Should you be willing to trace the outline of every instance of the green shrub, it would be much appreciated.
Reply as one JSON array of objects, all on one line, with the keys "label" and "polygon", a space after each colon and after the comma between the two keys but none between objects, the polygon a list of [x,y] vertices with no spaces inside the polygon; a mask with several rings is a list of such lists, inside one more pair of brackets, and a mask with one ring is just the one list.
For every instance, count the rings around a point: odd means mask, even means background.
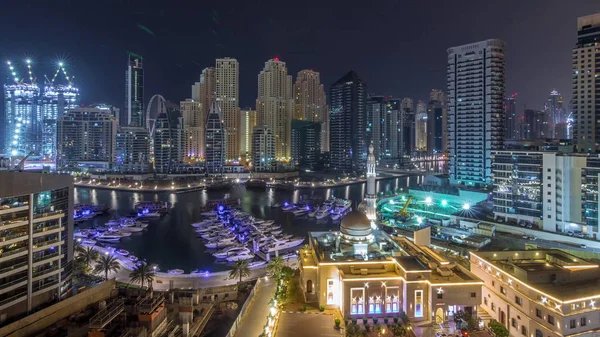
[{"label": "green shrub", "polygon": [[319,308],[321,312],[325,311],[325,306],[323,305],[322,304]]},{"label": "green shrub", "polygon": [[335,327],[338,329],[340,328],[340,324],[341,322],[339,318],[335,318],[334,323],[335,323]]}]

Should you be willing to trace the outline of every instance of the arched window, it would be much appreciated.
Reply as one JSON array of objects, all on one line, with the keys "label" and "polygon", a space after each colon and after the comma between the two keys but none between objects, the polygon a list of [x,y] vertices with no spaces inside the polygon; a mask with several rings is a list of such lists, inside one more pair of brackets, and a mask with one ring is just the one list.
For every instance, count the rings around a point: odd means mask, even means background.
[{"label": "arched window", "polygon": [[536,329],[535,332],[535,337],[542,337],[544,336],[542,332],[540,330]]},{"label": "arched window", "polygon": [[378,296],[377,295],[375,302],[375,313],[377,314],[381,313],[381,302],[382,302],[380,297]]},{"label": "arched window", "polygon": [[375,313],[374,306],[375,306],[375,302],[373,298],[374,297],[370,297],[369,299],[368,306],[369,306],[368,308],[368,312],[371,313]]},{"label": "arched window", "polygon": [[351,307],[351,314],[357,314],[358,312],[358,299],[356,298],[352,298]]}]

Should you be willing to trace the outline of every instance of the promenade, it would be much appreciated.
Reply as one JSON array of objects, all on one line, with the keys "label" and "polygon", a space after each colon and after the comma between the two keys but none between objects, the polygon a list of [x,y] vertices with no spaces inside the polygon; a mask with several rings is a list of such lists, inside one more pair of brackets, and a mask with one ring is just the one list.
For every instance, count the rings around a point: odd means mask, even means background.
[{"label": "promenade", "polygon": [[248,336],[258,336],[263,332],[263,328],[266,323],[267,317],[269,313],[269,301],[273,298],[276,286],[274,280],[270,278],[266,279],[261,277],[257,282],[255,295],[250,305],[243,316],[241,322],[236,331],[235,336],[239,336],[243,337]]}]

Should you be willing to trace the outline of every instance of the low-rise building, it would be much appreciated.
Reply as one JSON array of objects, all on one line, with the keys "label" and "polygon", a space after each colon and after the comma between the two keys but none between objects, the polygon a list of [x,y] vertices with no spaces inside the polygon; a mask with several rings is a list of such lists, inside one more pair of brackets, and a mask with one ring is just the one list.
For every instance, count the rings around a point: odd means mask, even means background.
[{"label": "low-rise building", "polygon": [[484,281],[481,308],[506,327],[512,336],[545,337],[572,336],[596,336],[600,331],[600,308],[595,305],[600,299],[600,291],[598,287],[598,278],[600,271],[598,264],[589,262],[559,250],[539,250],[483,252],[470,253],[471,272]]},{"label": "low-rise building", "polygon": [[309,232],[311,250],[301,250],[301,283],[307,297],[330,309],[338,308],[345,317],[353,318],[394,316],[401,312],[405,312],[412,322],[435,322],[439,323],[449,320],[459,309],[475,314],[482,299],[481,295],[482,281],[463,267],[452,263],[426,246],[419,246],[404,237],[391,237],[382,231],[372,229],[370,222],[366,215],[358,211],[352,211],[342,219],[339,232]]}]

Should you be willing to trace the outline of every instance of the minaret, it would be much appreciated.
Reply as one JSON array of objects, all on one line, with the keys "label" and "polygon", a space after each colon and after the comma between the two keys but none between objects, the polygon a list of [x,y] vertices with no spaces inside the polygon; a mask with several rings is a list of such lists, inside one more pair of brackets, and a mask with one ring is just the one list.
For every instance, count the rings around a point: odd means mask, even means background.
[{"label": "minaret", "polygon": [[372,225],[376,220],[376,203],[377,199],[376,194],[376,162],[374,154],[374,148],[372,143],[369,147],[369,152],[367,160],[367,187],[366,191],[365,200],[366,206],[365,211],[367,218],[371,221]]}]

